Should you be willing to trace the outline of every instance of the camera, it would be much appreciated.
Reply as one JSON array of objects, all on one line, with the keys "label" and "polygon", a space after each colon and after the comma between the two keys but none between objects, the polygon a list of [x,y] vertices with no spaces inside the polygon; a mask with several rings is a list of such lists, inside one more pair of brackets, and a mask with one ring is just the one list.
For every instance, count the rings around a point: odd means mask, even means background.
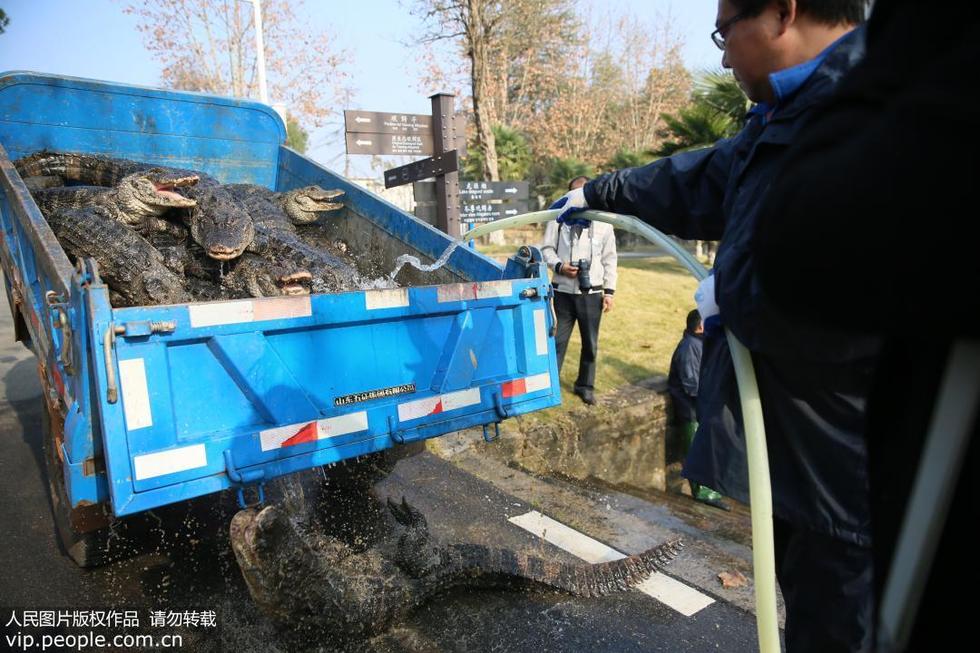
[{"label": "camera", "polygon": [[589,272],[590,272],[590,260],[584,259],[579,259],[576,264],[578,271],[577,278],[580,291],[587,294],[592,288],[592,284]]}]

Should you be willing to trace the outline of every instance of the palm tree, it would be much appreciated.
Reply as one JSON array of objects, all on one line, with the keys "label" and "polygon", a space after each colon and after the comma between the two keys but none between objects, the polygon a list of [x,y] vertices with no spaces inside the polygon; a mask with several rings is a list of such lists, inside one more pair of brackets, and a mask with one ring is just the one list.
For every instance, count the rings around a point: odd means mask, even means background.
[{"label": "palm tree", "polygon": [[639,167],[648,164],[657,157],[648,151],[640,151],[620,149],[607,161],[599,166],[600,170],[605,171],[612,171],[627,168]]},{"label": "palm tree", "polygon": [[[532,160],[530,147],[524,135],[516,130],[504,125],[494,125],[492,129],[494,136],[498,161],[498,169],[500,180],[507,181],[517,181],[527,179]],[[462,177],[467,180],[483,180],[483,152],[478,148],[470,148],[470,152],[464,161]]]},{"label": "palm tree", "polygon": [[540,175],[542,177],[536,186],[537,192],[544,197],[547,205],[556,200],[567,192],[569,182],[573,179],[580,176],[592,177],[595,171],[591,165],[574,158],[553,158],[547,162],[545,168]]},{"label": "palm tree", "polygon": [[709,146],[722,139],[733,136],[743,126],[750,103],[730,73],[720,71],[704,72],[696,82],[691,104],[679,110],[676,115],[662,114],[667,127],[660,134],[669,139],[652,153],[660,156],[668,156],[675,153]]}]

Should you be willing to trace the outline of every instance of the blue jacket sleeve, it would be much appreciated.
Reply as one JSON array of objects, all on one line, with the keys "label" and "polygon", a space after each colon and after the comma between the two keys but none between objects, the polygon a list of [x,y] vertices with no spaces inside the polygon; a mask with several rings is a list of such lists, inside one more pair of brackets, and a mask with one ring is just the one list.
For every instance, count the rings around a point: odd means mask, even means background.
[{"label": "blue jacket sleeve", "polygon": [[635,216],[662,231],[685,239],[720,240],[724,227],[722,203],[733,159],[733,139],[725,139],[711,147],[682,153],[655,161],[643,167],[625,169],[604,175],[593,180],[584,187],[585,198],[590,208]]}]

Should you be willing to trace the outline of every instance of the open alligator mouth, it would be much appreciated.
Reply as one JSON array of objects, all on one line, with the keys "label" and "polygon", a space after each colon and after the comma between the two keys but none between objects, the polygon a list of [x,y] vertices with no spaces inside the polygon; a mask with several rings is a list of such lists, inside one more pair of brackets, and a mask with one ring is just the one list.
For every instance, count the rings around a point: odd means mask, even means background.
[{"label": "open alligator mouth", "polygon": [[165,182],[154,182],[154,186],[158,195],[169,200],[178,206],[187,207],[191,207],[196,205],[196,201],[179,194],[173,190],[182,187],[192,186],[198,183],[199,177],[195,175],[190,175],[173,179],[169,179]]}]

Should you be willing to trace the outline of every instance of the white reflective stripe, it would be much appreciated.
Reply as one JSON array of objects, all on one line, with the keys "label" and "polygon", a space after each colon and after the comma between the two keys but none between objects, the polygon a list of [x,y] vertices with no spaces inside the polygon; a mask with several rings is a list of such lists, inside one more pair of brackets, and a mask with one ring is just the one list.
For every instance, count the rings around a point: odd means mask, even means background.
[{"label": "white reflective stripe", "polygon": [[308,317],[312,315],[311,297],[307,294],[302,296],[274,297],[263,298],[252,300],[253,321],[259,321]]},{"label": "white reflective stripe", "polygon": [[502,281],[480,282],[477,286],[476,295],[477,299],[490,298],[510,297],[513,293],[513,281]]},{"label": "white reflective stripe", "polygon": [[119,372],[124,412],[127,430],[131,431],[152,426],[153,422],[144,362],[143,358],[119,360]]},{"label": "white reflective stripe", "polygon": [[548,355],[548,345],[545,310],[541,309],[533,312],[536,355]]},{"label": "white reflective stripe", "polygon": [[550,373],[543,373],[525,378],[525,391],[528,393],[543,390],[550,388]]},{"label": "white reflective stripe", "polygon": [[442,396],[442,406],[444,411],[452,410],[471,405],[480,403],[481,399],[480,388],[473,388],[467,390],[459,391],[447,394]]},{"label": "white reflective stripe", "polygon": [[[625,558],[624,554],[536,511],[509,518],[509,521],[568,552],[593,564],[608,562]],[[685,616],[691,616],[714,602],[712,598],[664,574],[654,573],[646,580],[636,586],[637,589],[658,600]]]},{"label": "white reflective stripe", "polygon": [[201,327],[280,319],[286,319],[312,316],[311,297],[307,295],[292,297],[273,297],[248,300],[188,304],[189,319],[192,327]]},{"label": "white reflective stripe", "polygon": [[473,300],[477,299],[477,284],[473,283],[460,283],[456,284],[445,284],[437,287],[437,301],[441,303],[446,302]]},{"label": "white reflective stripe", "polygon": [[361,411],[355,413],[319,420],[318,425],[318,438],[322,439],[367,430],[368,428],[368,419],[366,411]]},{"label": "white reflective stripe", "polygon": [[426,416],[481,403],[481,396],[479,387],[409,402],[398,405],[399,421],[405,421],[420,418]]},{"label": "white reflective stripe", "polygon": [[206,466],[207,465],[206,450],[204,443],[185,447],[137,456],[133,458],[135,478],[139,480],[175,473]]},{"label": "white reflective stripe", "polygon": [[368,419],[366,411],[360,411],[355,413],[313,421],[305,422],[268,429],[259,432],[260,445],[262,452],[298,444],[307,443],[322,439],[368,430]]},{"label": "white reflective stripe", "polygon": [[410,306],[408,288],[397,288],[395,289],[388,289],[367,291],[364,293],[366,309],[370,310],[400,307],[405,307]]},{"label": "white reflective stripe", "polygon": [[309,440],[315,439],[318,435],[318,427],[314,427],[314,421],[296,424],[283,426],[260,431],[260,446],[262,451],[267,451],[280,448],[287,441],[300,435],[305,428],[310,435]]},{"label": "white reflective stripe", "polygon": [[195,328],[201,327],[249,322],[253,321],[253,308],[251,300],[242,300],[240,301],[232,301],[205,303],[197,303],[188,305],[188,309],[191,326]]},{"label": "white reflective stripe", "polygon": [[436,396],[404,403],[398,405],[398,416],[400,421],[405,421],[419,418],[433,413],[441,401],[441,396]]}]

